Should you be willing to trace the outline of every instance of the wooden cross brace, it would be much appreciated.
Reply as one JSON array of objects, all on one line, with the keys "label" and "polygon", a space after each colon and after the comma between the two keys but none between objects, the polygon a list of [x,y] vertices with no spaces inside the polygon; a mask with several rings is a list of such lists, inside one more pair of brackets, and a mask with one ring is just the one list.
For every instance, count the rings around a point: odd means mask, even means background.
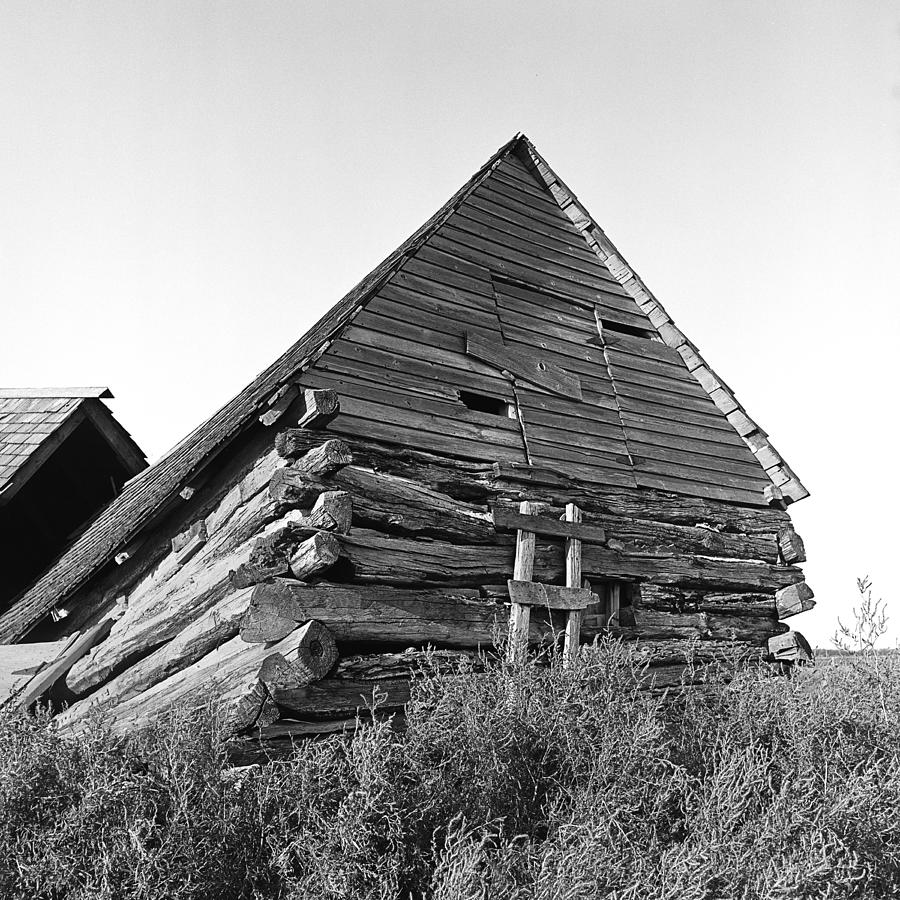
[{"label": "wooden cross brace", "polygon": [[[598,596],[582,586],[582,540],[571,536],[565,539],[566,553],[566,587],[561,587],[533,582],[536,531],[541,531],[540,520],[536,520],[534,530],[523,528],[518,529],[514,573],[514,577],[507,582],[511,601],[510,620],[510,641],[507,655],[508,661],[523,661],[527,649],[531,606],[568,610],[564,641],[564,665],[570,665],[578,652],[583,612],[586,607],[600,601]],[[582,511],[576,504],[568,503],[565,509],[565,522],[582,523]],[[537,514],[537,504],[524,500],[519,507],[520,516],[532,516]]]}]

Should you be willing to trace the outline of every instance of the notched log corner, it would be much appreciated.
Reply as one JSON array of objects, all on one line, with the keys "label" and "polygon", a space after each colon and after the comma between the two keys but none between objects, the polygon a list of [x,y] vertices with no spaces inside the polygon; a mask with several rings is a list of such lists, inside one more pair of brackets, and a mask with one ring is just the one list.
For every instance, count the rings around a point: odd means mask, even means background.
[{"label": "notched log corner", "polygon": [[334,638],[328,628],[316,621],[309,621],[301,628],[291,653],[273,652],[263,659],[254,682],[237,691],[237,696],[228,702],[225,726],[227,732],[234,734],[254,728],[264,728],[270,726],[280,718],[280,710],[273,694],[279,689],[296,690],[322,679],[331,671],[338,659],[338,652]]},{"label": "notched log corner", "polygon": [[309,433],[299,429],[288,429],[277,434],[275,441],[276,450],[279,456],[292,461],[295,466],[311,473],[328,475],[353,462],[353,455],[348,444],[341,439],[331,439],[319,444],[315,444]]},{"label": "notched log corner", "polygon": [[337,538],[329,532],[319,531],[304,540],[303,535],[309,532],[295,527],[289,522],[276,531],[257,540],[247,562],[242,564],[231,575],[232,585],[237,589],[249,587],[276,577],[290,574],[301,580],[325,571],[333,566],[339,558],[341,546]]}]

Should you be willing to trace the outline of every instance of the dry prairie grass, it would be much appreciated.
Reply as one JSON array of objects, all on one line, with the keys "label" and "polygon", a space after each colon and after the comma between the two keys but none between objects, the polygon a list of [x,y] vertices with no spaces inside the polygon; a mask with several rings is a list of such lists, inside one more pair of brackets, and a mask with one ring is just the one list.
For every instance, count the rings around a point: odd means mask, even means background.
[{"label": "dry prairie grass", "polygon": [[118,742],[98,728],[74,740],[62,740],[39,718],[5,717],[0,724],[0,894],[6,898],[370,898],[431,897],[442,900],[574,900],[582,898],[870,898],[896,896],[900,879],[900,666],[898,656],[859,656],[813,667],[786,678],[751,669],[711,674],[703,690],[680,690],[663,699],[639,689],[640,665],[626,646],[611,642],[588,650],[574,671],[530,663],[521,668],[431,673],[417,683],[403,732],[384,722],[360,725],[355,735],[308,742],[287,760],[245,770],[237,780],[221,778],[227,759],[213,723],[180,717],[140,738]]}]

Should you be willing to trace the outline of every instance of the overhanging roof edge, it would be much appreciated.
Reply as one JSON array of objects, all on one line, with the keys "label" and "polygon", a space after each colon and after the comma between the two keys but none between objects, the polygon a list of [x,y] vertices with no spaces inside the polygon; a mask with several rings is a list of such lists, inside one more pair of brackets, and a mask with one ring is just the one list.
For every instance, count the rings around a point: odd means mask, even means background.
[{"label": "overhanging roof edge", "polygon": [[752,419],[727,385],[706,362],[695,345],[677,328],[661,303],[649,289],[575,195],[556,174],[525,135],[519,135],[518,146],[524,150],[523,161],[547,188],[560,208],[583,236],[590,247],[653,323],[665,343],[681,355],[688,369],[723,413],[754,455],[773,484],[788,502],[795,502],[809,496],[809,492],[770,441],[766,432]]}]

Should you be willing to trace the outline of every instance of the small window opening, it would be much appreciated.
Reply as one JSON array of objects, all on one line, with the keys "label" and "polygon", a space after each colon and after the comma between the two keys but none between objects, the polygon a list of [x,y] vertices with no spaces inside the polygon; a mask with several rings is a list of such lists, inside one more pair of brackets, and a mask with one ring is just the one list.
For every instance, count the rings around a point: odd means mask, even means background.
[{"label": "small window opening", "polygon": [[507,418],[516,418],[515,407],[508,401],[490,396],[468,391],[460,390],[458,395],[462,403],[469,409],[475,411]]},{"label": "small window opening", "polygon": [[635,625],[632,585],[626,582],[599,580],[593,580],[589,582],[593,591],[599,596],[601,602],[587,609],[594,617],[595,625],[607,627],[629,627]]},{"label": "small window opening", "polygon": [[638,327],[608,320],[602,318],[601,323],[603,331],[609,331],[635,337],[657,341],[661,340],[656,332]]}]

